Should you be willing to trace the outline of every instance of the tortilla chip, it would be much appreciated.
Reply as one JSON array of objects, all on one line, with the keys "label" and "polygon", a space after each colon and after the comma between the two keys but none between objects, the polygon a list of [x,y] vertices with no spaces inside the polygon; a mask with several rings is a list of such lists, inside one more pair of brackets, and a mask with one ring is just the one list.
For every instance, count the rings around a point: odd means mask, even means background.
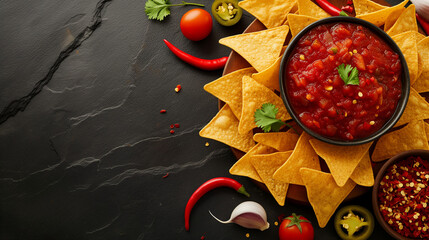
[{"label": "tortilla chip", "polygon": [[373,152],[372,157],[372,161],[377,162],[390,158],[404,151],[415,149],[429,149],[428,140],[425,134],[421,134],[425,131],[424,122],[421,120],[417,121],[413,121],[411,122],[403,128],[389,133],[382,136],[378,141]]},{"label": "tortilla chip", "polygon": [[288,20],[292,37],[294,37],[302,30],[307,26],[312,23],[320,19],[320,18],[308,16],[299,15],[295,14],[289,14],[288,16]]},{"label": "tortilla chip", "polygon": [[277,202],[280,206],[284,206],[285,201],[289,184],[282,182],[276,180],[272,177],[275,171],[281,166],[282,166],[292,153],[292,150],[287,152],[280,152],[264,155],[255,155],[251,160],[253,165],[266,186]]},{"label": "tortilla chip", "polygon": [[384,6],[372,1],[368,0],[353,0],[353,4],[355,11],[356,15],[359,15],[366,14],[387,8],[387,6]]},{"label": "tortilla chip", "polygon": [[407,105],[401,117],[396,124],[395,127],[398,126],[408,123],[413,120],[418,120],[429,119],[429,103],[421,96],[420,96],[418,92],[412,88],[410,88],[410,93]]},{"label": "tortilla chip", "polygon": [[328,167],[338,186],[344,186],[363,157],[368,151],[372,143],[372,142],[360,145],[350,146],[339,146],[330,144],[320,141],[316,139],[311,139],[310,142],[311,145],[317,154],[324,159],[328,166]]},{"label": "tortilla chip", "polygon": [[242,82],[243,83],[242,87],[243,105],[241,117],[240,119],[239,130],[240,133],[246,133],[250,131],[257,126],[254,120],[254,116],[256,109],[260,108],[265,103],[271,103],[275,105],[279,110],[276,116],[279,120],[285,121],[291,119],[291,118],[284,105],[282,99],[269,89],[256,81],[250,77],[244,75]]},{"label": "tortilla chip", "polygon": [[[401,50],[403,54],[407,64],[409,70],[410,78],[410,84],[412,84],[416,81],[419,69],[418,68],[418,56],[417,43],[415,37],[414,39],[414,35],[403,33],[403,34],[396,35],[391,38],[396,42],[396,43]],[[413,31],[410,31],[406,33],[410,33]]]},{"label": "tortilla chip", "polygon": [[312,1],[306,0],[297,0],[298,6],[298,10],[300,15],[304,15],[313,17],[320,18],[330,17],[331,15],[329,14]]},{"label": "tortilla chip", "polygon": [[245,176],[253,179],[260,182],[263,182],[253,165],[251,161],[251,159],[254,155],[259,154],[267,154],[275,152],[275,149],[272,148],[261,144],[257,144],[242,157],[230,168],[229,173],[233,175]]},{"label": "tortilla chip", "polygon": [[403,8],[399,9],[397,9],[391,12],[387,17],[385,21],[384,27],[384,31],[386,32],[396,23],[397,19],[398,19],[405,9]]},{"label": "tortilla chip", "polygon": [[331,174],[319,171],[312,169],[305,168],[301,168],[300,173],[305,185],[309,202],[312,206],[318,221],[319,226],[322,228],[326,226],[329,220],[342,201],[346,198],[356,185],[357,184],[350,180],[342,187],[338,186],[335,181]]},{"label": "tortilla chip", "polygon": [[253,140],[253,132],[248,132],[245,134],[239,134],[238,130],[238,126],[239,122],[233,113],[230,107],[226,104],[217,114],[198,134],[202,137],[213,139],[245,152],[249,151],[255,144]]},{"label": "tortilla chip", "polygon": [[429,123],[427,122],[425,122],[424,127],[425,125],[425,130],[428,141],[429,141]]},{"label": "tortilla chip", "polygon": [[270,132],[268,133],[258,133],[253,136],[255,142],[256,141],[257,142],[276,149],[281,152],[286,151],[293,150],[296,145],[297,142],[299,137],[297,134],[290,132]]},{"label": "tortilla chip", "polygon": [[415,12],[415,7],[412,3],[411,5],[407,7],[405,11],[403,11],[403,12],[392,27],[386,32],[388,35],[392,36],[408,31],[418,31],[418,27]]},{"label": "tortilla chip", "polygon": [[420,57],[421,55],[421,60],[422,66],[422,70],[420,75],[417,80],[416,80],[412,86],[416,91],[420,93],[423,92],[428,92],[429,90],[429,37],[427,37],[417,43],[417,47]]},{"label": "tortilla chip", "polygon": [[370,187],[374,185],[374,175],[373,171],[370,157],[369,152],[367,152],[360,161],[356,168],[353,172],[350,178],[357,184],[363,186]]},{"label": "tortilla chip", "polygon": [[309,142],[311,136],[305,132],[303,132],[300,137],[294,149],[292,154],[286,162],[274,173],[273,178],[282,182],[295,184],[300,185],[304,185],[303,179],[302,179],[300,174],[297,170],[304,167],[319,170],[321,169],[319,159],[316,153],[312,147]]},{"label": "tortilla chip", "polygon": [[377,26],[382,26],[385,22],[387,18],[393,11],[397,11],[398,9],[402,9],[406,4],[409,1],[407,0],[406,0],[401,3],[392,7],[387,8],[383,9],[373,12],[365,14],[360,15],[356,15],[356,17],[370,22]]},{"label": "tortilla chip", "polygon": [[249,68],[244,68],[221,77],[216,80],[209,83],[204,86],[204,90],[208,92],[214,96],[228,104],[236,117],[239,119],[241,117],[242,103],[242,76],[248,76],[257,71],[252,67]]},{"label": "tortilla chip", "polygon": [[296,3],[296,0],[290,0],[286,1],[282,0],[245,0],[239,2],[238,5],[245,10],[255,17],[268,28],[278,27],[278,26],[282,25],[286,18],[288,14]]},{"label": "tortilla chip", "polygon": [[285,25],[282,26],[260,31],[232,36],[220,39],[219,43],[231,48],[239,54],[251,64],[258,72],[263,70],[267,68],[275,62],[279,56],[283,45],[285,41],[287,33],[289,32],[289,27]]},{"label": "tortilla chip", "polygon": [[253,74],[252,77],[253,79],[267,87],[273,90],[276,90],[280,92],[279,79],[280,64],[283,57],[279,57],[271,66],[264,70],[258,73]]}]

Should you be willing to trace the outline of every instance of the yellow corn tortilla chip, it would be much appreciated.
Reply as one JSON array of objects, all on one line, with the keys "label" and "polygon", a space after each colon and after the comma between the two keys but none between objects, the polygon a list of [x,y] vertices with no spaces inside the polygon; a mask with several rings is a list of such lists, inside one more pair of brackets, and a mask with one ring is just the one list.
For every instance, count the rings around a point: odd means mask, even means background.
[{"label": "yellow corn tortilla chip", "polygon": [[308,199],[314,211],[318,221],[319,226],[322,228],[326,226],[329,220],[342,201],[346,198],[356,185],[357,184],[350,180],[342,187],[338,186],[335,181],[331,174],[319,171],[312,169],[305,168],[301,168],[300,173],[305,185],[307,193]]},{"label": "yellow corn tortilla chip", "polygon": [[239,133],[246,133],[250,131],[257,126],[254,120],[254,116],[256,109],[261,108],[264,103],[271,103],[275,105],[279,110],[276,116],[279,120],[285,121],[291,119],[291,118],[285,107],[281,98],[268,88],[257,82],[250,77],[244,76],[242,80],[242,93],[243,105],[242,112],[239,125]]},{"label": "yellow corn tortilla chip", "polygon": [[[403,54],[407,64],[409,70],[410,78],[410,84],[412,84],[416,81],[419,69],[418,68],[418,57],[417,42],[415,38],[413,37],[416,35],[408,35],[404,33],[402,34],[396,35],[391,38],[396,42],[398,46],[401,50]],[[407,32],[411,34],[412,31]]]},{"label": "yellow corn tortilla chip", "polygon": [[417,47],[419,54],[420,57],[421,55],[421,59],[422,67],[421,73],[417,80],[416,80],[412,86],[416,91],[420,93],[423,92],[428,92],[429,90],[429,37],[427,37],[417,42]]},{"label": "yellow corn tortilla chip", "polygon": [[242,108],[242,77],[246,75],[248,76],[257,71],[252,67],[246,68],[235,71],[205,85],[204,90],[228,104],[236,117],[240,120]]},{"label": "yellow corn tortilla chip", "polygon": [[429,123],[425,122],[424,127],[425,125],[425,130],[428,141],[429,141]]},{"label": "yellow corn tortilla chip", "polygon": [[273,178],[282,182],[300,185],[304,185],[303,179],[302,179],[300,174],[297,170],[304,167],[313,169],[320,170],[320,164],[319,159],[316,153],[313,149],[309,142],[311,136],[305,132],[303,132],[300,137],[294,149],[292,154],[286,162],[274,173]]},{"label": "yellow corn tortilla chip", "polygon": [[286,38],[286,36],[289,31],[289,27],[285,25],[273,28],[256,32],[249,33],[236,35],[220,39],[219,43],[228,47],[229,47],[235,51],[251,64],[258,72],[263,70],[267,68],[276,61],[280,54],[281,50]]},{"label": "yellow corn tortilla chip", "polygon": [[268,28],[278,27],[284,22],[288,14],[296,3],[296,0],[287,0],[289,1],[281,0],[246,0],[238,2],[238,5],[245,10],[251,14],[255,17]]},{"label": "yellow corn tortilla chip", "polygon": [[229,170],[230,174],[234,175],[245,176],[253,179],[260,182],[263,182],[253,165],[251,161],[254,155],[259,154],[269,154],[275,152],[275,149],[272,148],[261,144],[256,144],[253,148],[237,161]]},{"label": "yellow corn tortilla chip", "polygon": [[320,18],[310,16],[306,16],[294,14],[289,14],[288,17],[288,21],[290,28],[290,32],[291,30],[292,37],[294,37],[302,30],[307,26],[312,23],[320,19]]},{"label": "yellow corn tortilla chip", "polygon": [[279,57],[271,66],[264,70],[258,73],[253,74],[252,77],[253,79],[267,87],[273,90],[276,90],[280,92],[279,79],[279,78],[280,65],[282,57]]},{"label": "yellow corn tortilla chip", "polygon": [[388,7],[379,4],[375,2],[368,0],[353,0],[353,4],[355,11],[356,15],[360,15],[369,13],[373,12],[387,8]]},{"label": "yellow corn tortilla chip", "polygon": [[429,103],[421,96],[420,96],[418,92],[412,88],[410,88],[410,93],[407,105],[401,117],[396,124],[395,127],[398,126],[408,123],[413,120],[416,120],[429,119]]},{"label": "yellow corn tortilla chip", "polygon": [[286,151],[293,150],[296,145],[297,141],[298,141],[299,135],[291,132],[271,132],[267,133],[258,133],[253,136],[254,140],[255,141],[264,145],[272,147],[276,149],[281,152]]},{"label": "yellow corn tortilla chip", "polygon": [[239,122],[233,113],[230,107],[226,104],[217,114],[198,134],[202,137],[213,139],[224,143],[230,146],[245,152],[249,151],[255,144],[253,140],[253,132],[248,132],[245,134],[239,134],[238,130],[238,126]]},{"label": "yellow corn tortilla chip", "polygon": [[406,8],[400,8],[402,9],[397,9],[391,12],[387,17],[385,21],[384,27],[384,31],[386,32],[394,25],[401,14],[402,14],[405,9]]},{"label": "yellow corn tortilla chip", "polygon": [[317,154],[324,159],[327,164],[330,171],[338,186],[344,186],[350,177],[364,155],[368,152],[372,142],[360,145],[350,146],[339,146],[330,144],[320,141],[316,139],[311,139],[310,142],[311,145]]},{"label": "yellow corn tortilla chip", "polygon": [[280,206],[284,206],[285,201],[289,184],[282,182],[276,180],[272,177],[275,171],[281,166],[282,166],[292,153],[292,150],[287,152],[279,152],[270,154],[262,155],[256,155],[250,160],[264,183],[277,202]]},{"label": "yellow corn tortilla chip", "polygon": [[360,161],[356,168],[353,172],[350,178],[357,184],[363,186],[370,187],[374,185],[374,175],[370,157],[369,152],[367,152]]},{"label": "yellow corn tortilla chip", "polygon": [[418,27],[416,19],[415,11],[415,7],[412,3],[411,5],[407,7],[405,11],[402,12],[402,13],[395,23],[386,33],[391,36],[392,36],[408,31],[418,31]]},{"label": "yellow corn tortilla chip", "polygon": [[372,161],[377,162],[390,158],[404,151],[415,149],[429,149],[428,140],[425,134],[421,134],[425,132],[425,129],[423,119],[418,121],[413,121],[411,122],[403,128],[389,133],[382,136],[378,141],[375,146],[372,156]]},{"label": "yellow corn tortilla chip", "polygon": [[409,0],[406,0],[401,3],[392,7],[387,8],[383,9],[373,12],[365,14],[357,15],[356,16],[356,17],[370,22],[377,26],[382,26],[385,22],[390,13],[399,9],[401,9],[405,6],[408,1]]},{"label": "yellow corn tortilla chip", "polygon": [[311,17],[321,18],[330,17],[331,15],[329,14],[312,1],[306,0],[297,0],[298,6],[298,10],[300,15],[313,16]]}]

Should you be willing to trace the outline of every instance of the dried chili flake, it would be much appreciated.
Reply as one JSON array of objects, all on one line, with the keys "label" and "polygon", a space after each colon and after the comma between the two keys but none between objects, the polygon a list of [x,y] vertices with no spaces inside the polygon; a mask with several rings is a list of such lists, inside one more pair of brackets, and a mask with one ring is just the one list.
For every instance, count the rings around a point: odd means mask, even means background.
[{"label": "dried chili flake", "polygon": [[170,130],[170,133],[173,134],[176,132],[174,130]]},{"label": "dried chili flake", "polygon": [[170,127],[172,129],[175,127],[174,124],[171,124]]},{"label": "dried chili flake", "polygon": [[165,109],[161,109],[160,112],[161,113],[166,113],[166,110]]},{"label": "dried chili flake", "polygon": [[201,238],[201,240],[205,240],[205,236],[201,236],[200,240]]},{"label": "dried chili flake", "polygon": [[176,86],[175,91],[176,92],[180,92],[181,88],[182,88],[180,84]]},{"label": "dried chili flake", "polygon": [[169,173],[166,173],[166,174],[161,177],[163,178],[167,178],[169,175]]},{"label": "dried chili flake", "polygon": [[429,239],[429,233],[428,228],[429,220],[427,216],[429,216],[429,209],[428,205],[429,199],[429,192],[427,189],[429,179],[425,176],[429,174],[429,160],[418,157],[411,157],[396,163],[389,167],[383,179],[380,183],[378,195],[380,211],[384,219],[390,226],[393,229],[405,237],[409,237],[423,239]]},{"label": "dried chili flake", "polygon": [[178,124],[174,124],[175,129],[176,128],[180,128],[180,125]]}]

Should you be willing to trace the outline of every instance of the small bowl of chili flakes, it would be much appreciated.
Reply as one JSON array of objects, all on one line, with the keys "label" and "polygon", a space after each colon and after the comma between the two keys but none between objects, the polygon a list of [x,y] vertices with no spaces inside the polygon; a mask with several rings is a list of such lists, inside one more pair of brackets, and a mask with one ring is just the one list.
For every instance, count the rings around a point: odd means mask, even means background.
[{"label": "small bowl of chili flakes", "polygon": [[397,155],[385,162],[377,175],[373,189],[372,196],[372,200],[374,213],[377,220],[387,233],[396,239],[429,239],[429,150],[410,150]]}]

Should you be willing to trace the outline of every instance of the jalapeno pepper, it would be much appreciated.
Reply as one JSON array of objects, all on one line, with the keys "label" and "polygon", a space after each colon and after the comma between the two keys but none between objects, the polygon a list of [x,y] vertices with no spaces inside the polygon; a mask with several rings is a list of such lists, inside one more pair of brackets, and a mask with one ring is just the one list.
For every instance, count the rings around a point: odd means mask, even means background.
[{"label": "jalapeno pepper", "polygon": [[238,0],[215,0],[212,5],[212,14],[217,22],[222,25],[225,26],[231,26],[235,24],[241,19],[242,15],[242,10],[238,5]]},{"label": "jalapeno pepper", "polygon": [[371,235],[374,229],[374,219],[370,211],[363,207],[356,205],[349,205],[351,206],[346,206],[337,211],[334,219],[334,223],[335,229],[340,238],[344,240],[364,240],[368,239]]}]

